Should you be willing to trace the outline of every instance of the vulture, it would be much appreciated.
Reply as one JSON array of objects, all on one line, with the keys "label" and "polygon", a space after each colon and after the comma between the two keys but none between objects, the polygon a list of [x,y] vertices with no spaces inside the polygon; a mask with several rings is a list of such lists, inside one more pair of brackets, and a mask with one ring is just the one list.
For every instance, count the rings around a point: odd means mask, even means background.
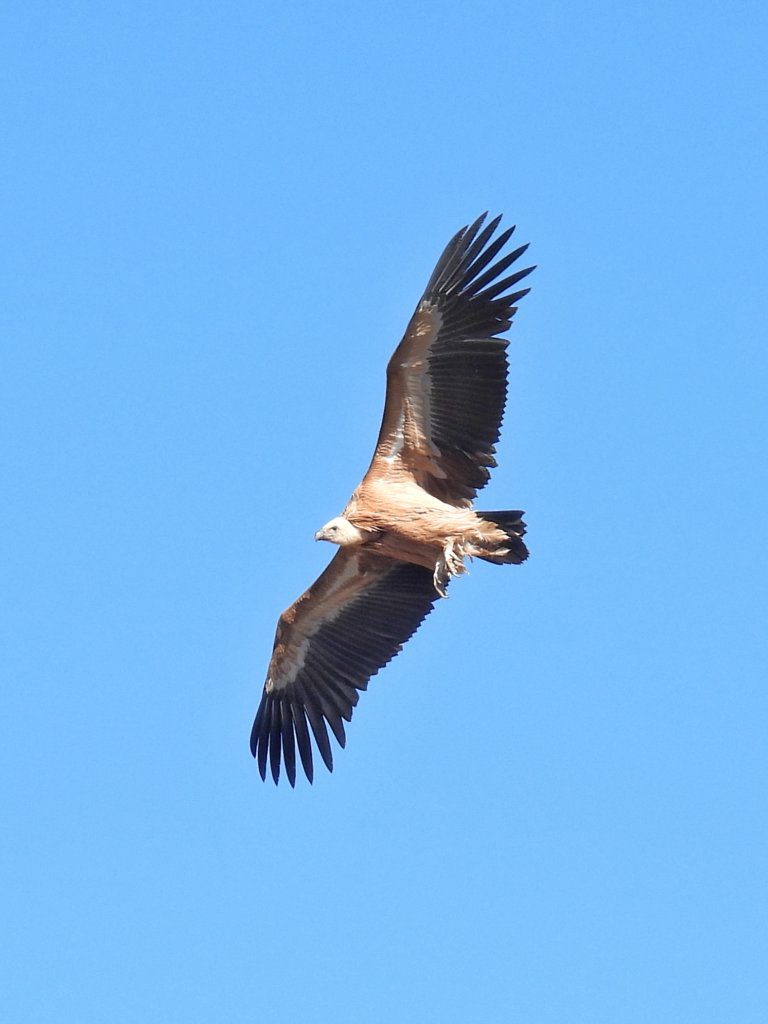
[{"label": "vulture", "polygon": [[497,233],[501,216],[487,223],[485,214],[453,236],[439,259],[401,341],[388,363],[384,416],[370,467],[339,517],[331,519],[314,536],[339,546],[326,570],[279,618],[265,685],[251,734],[251,749],[263,780],[269,769],[276,784],[283,764],[290,786],[296,786],[297,756],[310,783],[313,779],[313,742],[329,772],[334,768],[329,729],[341,747],[361,690],[399,652],[445,592],[451,578],[465,572],[465,559],[478,558],[494,564],[521,564],[528,556],[522,511],[476,511],[472,500],[489,479],[507,396],[507,333],[519,301],[530,289],[514,289],[535,267],[507,272],[526,250],[527,245],[504,252],[515,226]]}]

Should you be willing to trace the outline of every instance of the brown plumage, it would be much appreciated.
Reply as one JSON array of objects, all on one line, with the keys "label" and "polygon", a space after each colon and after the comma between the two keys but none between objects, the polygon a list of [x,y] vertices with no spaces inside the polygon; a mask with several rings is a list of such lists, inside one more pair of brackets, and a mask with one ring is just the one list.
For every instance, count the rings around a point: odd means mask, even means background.
[{"label": "brown plumage", "polygon": [[471,505],[476,494],[489,480],[507,392],[507,340],[501,337],[509,328],[519,299],[530,290],[509,291],[535,268],[531,267],[503,276],[528,246],[522,246],[494,261],[514,232],[514,226],[493,237],[501,217],[484,226],[485,215],[455,235],[441,255],[403,338],[388,364],[385,411],[371,466],[341,515],[330,521],[315,536],[339,544],[339,551],[315,583],[280,617],[265,686],[251,735],[251,750],[265,779],[268,765],[277,784],[282,760],[291,787],[295,784],[297,753],[308,780],[313,781],[312,737],[329,771],[333,766],[328,726],[342,748],[345,744],[344,725],[371,677],[395,656],[446,590],[450,578],[465,572],[464,559],[475,557],[498,564],[519,564],[527,558],[522,511],[475,512]]}]

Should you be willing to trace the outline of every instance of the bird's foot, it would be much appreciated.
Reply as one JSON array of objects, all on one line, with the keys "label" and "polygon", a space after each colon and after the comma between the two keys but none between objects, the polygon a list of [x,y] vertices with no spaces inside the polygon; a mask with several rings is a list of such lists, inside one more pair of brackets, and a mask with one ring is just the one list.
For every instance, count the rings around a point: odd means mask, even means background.
[{"label": "bird's foot", "polygon": [[436,562],[433,577],[435,589],[441,598],[447,598],[446,588],[450,575],[444,557],[441,555]]}]

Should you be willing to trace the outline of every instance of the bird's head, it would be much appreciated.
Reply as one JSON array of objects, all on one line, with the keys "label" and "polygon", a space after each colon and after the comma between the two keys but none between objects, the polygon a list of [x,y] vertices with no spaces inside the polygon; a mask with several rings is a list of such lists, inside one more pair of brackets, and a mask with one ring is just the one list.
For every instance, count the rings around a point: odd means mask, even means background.
[{"label": "bird's head", "polygon": [[347,546],[361,543],[364,538],[363,532],[353,525],[341,515],[329,521],[315,535],[315,541],[324,540],[343,546]]}]

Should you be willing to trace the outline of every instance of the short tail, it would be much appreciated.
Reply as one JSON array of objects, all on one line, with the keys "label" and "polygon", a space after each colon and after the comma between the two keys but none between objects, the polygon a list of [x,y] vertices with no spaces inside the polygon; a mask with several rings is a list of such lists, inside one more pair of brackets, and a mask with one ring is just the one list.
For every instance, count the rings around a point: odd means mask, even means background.
[{"label": "short tail", "polygon": [[495,526],[487,531],[488,553],[477,551],[477,557],[496,564],[519,564],[527,559],[529,552],[522,538],[527,531],[523,518],[524,512],[519,511],[479,511],[475,513],[486,523]]}]

